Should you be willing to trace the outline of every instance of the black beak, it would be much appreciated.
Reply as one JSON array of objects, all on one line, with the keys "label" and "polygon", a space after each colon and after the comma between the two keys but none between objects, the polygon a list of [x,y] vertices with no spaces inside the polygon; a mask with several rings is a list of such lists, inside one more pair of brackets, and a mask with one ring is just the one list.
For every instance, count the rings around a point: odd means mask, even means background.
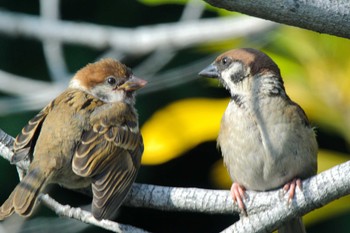
[{"label": "black beak", "polygon": [[200,72],[199,73],[198,75],[203,77],[214,78],[219,78],[220,76],[220,74],[216,65],[212,64],[209,65],[209,66],[204,69]]}]

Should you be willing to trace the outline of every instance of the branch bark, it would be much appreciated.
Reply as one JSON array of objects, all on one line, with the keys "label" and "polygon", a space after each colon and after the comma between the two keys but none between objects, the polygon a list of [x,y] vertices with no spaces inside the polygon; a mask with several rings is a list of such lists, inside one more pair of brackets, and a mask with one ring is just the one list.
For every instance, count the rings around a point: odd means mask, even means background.
[{"label": "branch bark", "polygon": [[[350,173],[350,160],[307,180],[303,181],[303,192],[297,189],[295,197],[291,203],[287,205],[288,196],[280,189],[267,192],[261,192],[247,191],[248,198],[245,202],[247,209],[248,217],[242,216],[240,220],[228,228],[223,232],[270,232],[279,227],[284,222],[298,215],[301,216],[313,210],[321,207],[334,200],[346,195],[350,194],[350,179],[347,178]],[[210,214],[232,214],[240,212],[237,205],[232,202],[229,191],[219,190],[212,190],[193,188],[183,188],[167,187],[143,184],[134,184],[124,204],[133,207],[151,208],[166,211],[181,211],[198,212]],[[99,221],[92,221],[88,212],[66,206],[61,210],[60,204],[50,199],[48,195],[42,196],[44,203],[61,215],[72,217],[85,222],[89,219],[88,223],[96,225]],[[13,154],[11,150],[13,138],[0,129],[0,155],[10,161]],[[17,164],[24,169],[28,167],[27,163]],[[134,232],[132,231],[123,231],[126,232]]]},{"label": "branch bark", "polygon": [[124,232],[133,233],[146,233],[149,232],[139,228],[137,228],[129,225],[121,224],[108,220],[102,220],[100,221],[95,219],[91,213],[80,208],[73,208],[68,205],[62,205],[56,201],[47,194],[39,196],[41,201],[58,215],[78,220],[85,223],[93,225],[118,233],[126,233]]},{"label": "branch bark", "polygon": [[347,0],[340,0],[336,1],[330,0],[317,0],[313,1],[303,0],[283,0],[285,1],[277,0],[227,0],[204,0],[208,3],[216,7],[223,8],[230,11],[235,11],[249,15],[273,21],[314,31],[346,38],[350,38],[350,2]]}]

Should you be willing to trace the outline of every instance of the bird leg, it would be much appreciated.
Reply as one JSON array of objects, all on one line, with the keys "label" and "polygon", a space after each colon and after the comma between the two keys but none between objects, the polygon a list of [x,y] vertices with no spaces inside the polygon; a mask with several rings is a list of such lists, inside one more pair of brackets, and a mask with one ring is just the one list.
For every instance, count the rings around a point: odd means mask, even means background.
[{"label": "bird leg", "polygon": [[302,183],[300,178],[294,178],[294,179],[284,185],[283,189],[285,192],[289,192],[288,202],[289,204],[294,197],[296,188],[297,186],[301,191],[302,189]]},{"label": "bird leg", "polygon": [[244,215],[247,216],[246,210],[245,206],[243,202],[243,199],[247,199],[246,198],[245,188],[239,184],[235,182],[232,185],[230,190],[233,201],[238,204],[239,209],[241,209]]}]

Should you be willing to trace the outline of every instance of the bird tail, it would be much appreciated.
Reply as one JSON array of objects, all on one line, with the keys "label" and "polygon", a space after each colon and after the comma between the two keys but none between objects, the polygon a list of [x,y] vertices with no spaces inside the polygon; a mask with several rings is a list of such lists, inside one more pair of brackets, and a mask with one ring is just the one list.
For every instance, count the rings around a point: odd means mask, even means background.
[{"label": "bird tail", "polygon": [[306,233],[306,230],[301,218],[302,217],[298,217],[291,220],[282,225],[281,228],[278,229],[278,233]]},{"label": "bird tail", "polygon": [[15,212],[20,215],[26,217],[30,216],[34,209],[36,205],[39,193],[44,188],[49,175],[41,172],[38,168],[33,168],[35,169],[30,170],[20,183],[18,184],[9,197],[3,204],[0,208],[0,220],[3,220],[11,215]]}]

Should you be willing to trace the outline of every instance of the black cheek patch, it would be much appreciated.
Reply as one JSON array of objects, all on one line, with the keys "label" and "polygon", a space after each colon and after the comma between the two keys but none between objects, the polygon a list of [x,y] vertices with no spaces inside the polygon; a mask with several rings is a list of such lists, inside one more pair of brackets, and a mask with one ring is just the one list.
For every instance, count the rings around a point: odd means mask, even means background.
[{"label": "black cheek patch", "polygon": [[231,99],[235,102],[237,106],[241,108],[243,105],[243,101],[242,96],[234,94],[235,95],[232,95]]},{"label": "black cheek patch", "polygon": [[236,72],[230,76],[231,79],[234,84],[236,84],[242,81],[245,77],[243,70],[241,69],[240,71]]}]

